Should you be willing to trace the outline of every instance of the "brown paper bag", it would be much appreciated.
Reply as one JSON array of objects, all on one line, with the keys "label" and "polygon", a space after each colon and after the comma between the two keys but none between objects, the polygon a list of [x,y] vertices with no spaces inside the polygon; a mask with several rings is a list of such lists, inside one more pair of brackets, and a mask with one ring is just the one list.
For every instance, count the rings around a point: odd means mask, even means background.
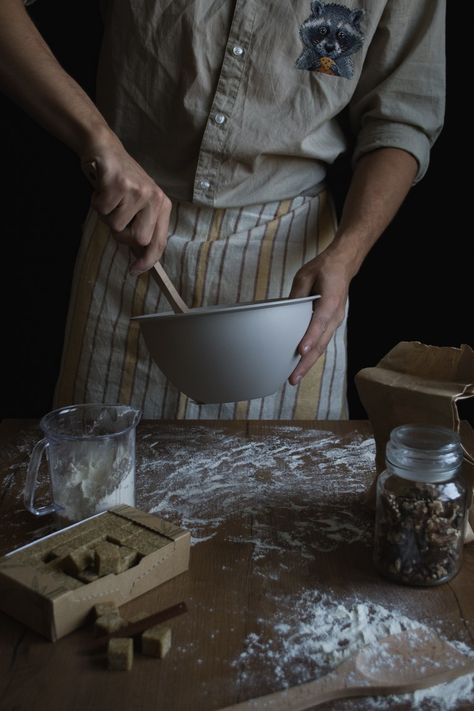
[{"label": "brown paper bag", "polygon": [[474,437],[472,428],[466,423],[460,421],[457,405],[459,400],[474,396],[474,351],[466,344],[460,348],[428,346],[418,342],[400,342],[374,367],[362,369],[355,376],[356,387],[373,429],[376,445],[376,475],[367,495],[368,503],[373,506],[375,502],[375,489],[377,477],[385,467],[385,448],[392,429],[399,425],[412,424],[440,425],[456,430],[460,435],[464,452],[464,463],[463,472],[470,492],[469,507],[469,516],[465,542],[474,541],[474,508],[472,504],[474,485]]}]

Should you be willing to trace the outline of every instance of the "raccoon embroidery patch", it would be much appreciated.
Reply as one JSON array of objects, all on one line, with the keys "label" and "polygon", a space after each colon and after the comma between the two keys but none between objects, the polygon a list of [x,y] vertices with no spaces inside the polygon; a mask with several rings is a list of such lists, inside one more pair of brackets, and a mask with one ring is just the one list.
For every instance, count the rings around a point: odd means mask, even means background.
[{"label": "raccoon embroidery patch", "polygon": [[336,3],[325,3],[318,0],[312,0],[311,5],[311,16],[300,26],[300,35],[303,45],[303,50],[296,62],[296,68],[319,72],[348,79],[353,76],[354,69],[351,55],[358,51],[362,47],[364,36],[361,27],[364,10],[360,9],[352,10],[343,5]]}]

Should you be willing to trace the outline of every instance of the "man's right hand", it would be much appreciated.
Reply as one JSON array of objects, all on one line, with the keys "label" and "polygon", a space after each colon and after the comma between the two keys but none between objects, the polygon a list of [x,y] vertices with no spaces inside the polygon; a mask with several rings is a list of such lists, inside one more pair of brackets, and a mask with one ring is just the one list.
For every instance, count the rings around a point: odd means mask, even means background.
[{"label": "man's right hand", "polygon": [[23,0],[0,0],[0,91],[4,91],[45,128],[75,152],[90,178],[90,167],[94,163],[94,192],[91,202],[116,239],[129,245],[135,257],[131,269],[132,273],[141,273],[151,268],[159,259],[166,244],[171,205],[166,195],[128,153],[84,90],[59,64],[25,10]]},{"label": "man's right hand", "polygon": [[136,258],[129,269],[132,274],[138,274],[148,270],[159,260],[166,246],[171,208],[171,201],[154,181],[126,151],[118,139],[111,140],[109,135],[107,148],[89,152],[88,156],[81,161],[83,169],[94,187],[91,204],[105,224],[109,226],[113,236],[117,241],[128,245]]}]

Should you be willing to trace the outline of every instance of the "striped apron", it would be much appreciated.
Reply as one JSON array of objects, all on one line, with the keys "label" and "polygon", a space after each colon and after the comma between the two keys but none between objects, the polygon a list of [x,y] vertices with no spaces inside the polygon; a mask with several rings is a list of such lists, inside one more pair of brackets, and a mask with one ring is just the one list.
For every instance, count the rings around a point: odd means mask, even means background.
[{"label": "striped apron", "polygon": [[[124,403],[141,408],[146,419],[347,419],[346,386],[346,320],[339,326],[325,354],[296,387],[285,383],[277,393],[259,399],[234,403],[198,405],[177,390],[151,360],[137,323],[129,319],[133,316],[170,310],[155,281],[146,273],[138,277],[129,276],[129,249],[116,243],[94,212],[89,212],[75,268],[61,369],[55,395],[55,406],[85,402]],[[327,191],[313,195],[302,195],[291,199],[242,208],[208,208],[186,203],[174,203],[170,223],[170,233],[162,264],[187,304],[192,307],[243,302],[288,296],[295,273],[305,263],[327,247],[335,235],[335,214]]]}]

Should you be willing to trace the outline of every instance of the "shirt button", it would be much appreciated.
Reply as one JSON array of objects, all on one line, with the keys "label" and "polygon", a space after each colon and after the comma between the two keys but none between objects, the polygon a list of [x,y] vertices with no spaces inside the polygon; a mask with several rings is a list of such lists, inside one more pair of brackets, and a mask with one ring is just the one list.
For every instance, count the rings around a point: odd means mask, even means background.
[{"label": "shirt button", "polygon": [[202,190],[206,191],[210,189],[211,185],[209,181],[206,179],[201,179],[199,182],[199,186]]},{"label": "shirt button", "polygon": [[234,56],[238,57],[242,57],[244,53],[244,49],[240,46],[234,46],[232,50]]},{"label": "shirt button", "polygon": [[221,125],[225,123],[226,119],[225,115],[221,113],[216,113],[214,117],[214,122],[219,125]]}]

